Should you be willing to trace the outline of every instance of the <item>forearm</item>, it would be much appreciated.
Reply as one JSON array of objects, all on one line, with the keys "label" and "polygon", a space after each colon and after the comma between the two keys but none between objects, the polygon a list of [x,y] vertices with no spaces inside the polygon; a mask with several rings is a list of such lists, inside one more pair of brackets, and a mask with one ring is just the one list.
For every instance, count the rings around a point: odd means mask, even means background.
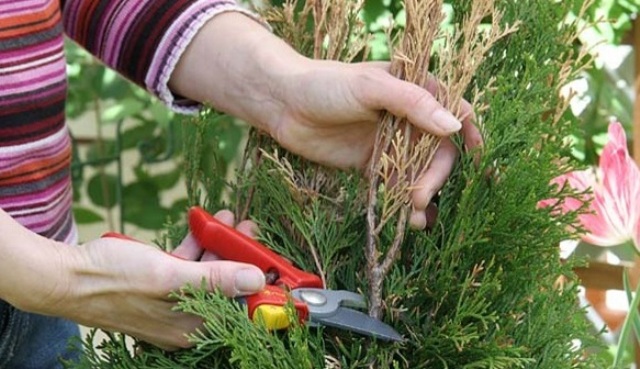
[{"label": "forearm", "polygon": [[265,117],[264,111],[281,111],[284,107],[279,95],[282,91],[277,88],[283,78],[304,71],[310,61],[302,56],[256,21],[240,13],[228,12],[215,17],[204,26],[193,40],[179,61],[169,81],[169,85],[173,91],[186,97],[209,104],[219,110],[242,119],[263,130],[270,131],[270,126],[276,123],[269,120],[276,117]]},{"label": "forearm", "polygon": [[23,227],[0,208],[0,298],[21,309],[35,312],[50,313],[43,306],[53,307],[52,301],[63,295],[64,284],[72,255],[70,247],[47,239],[36,234]]}]

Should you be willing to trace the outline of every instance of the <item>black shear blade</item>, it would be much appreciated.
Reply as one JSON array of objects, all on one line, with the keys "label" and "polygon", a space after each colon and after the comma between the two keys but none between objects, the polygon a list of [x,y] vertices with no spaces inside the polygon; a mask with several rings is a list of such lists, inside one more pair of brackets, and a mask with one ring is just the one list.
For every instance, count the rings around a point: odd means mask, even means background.
[{"label": "black shear blade", "polygon": [[340,307],[331,316],[317,317],[311,316],[312,321],[329,327],[333,327],[346,330],[387,341],[394,341],[399,342],[403,341],[403,337],[390,326],[359,311],[353,310],[348,308]]}]

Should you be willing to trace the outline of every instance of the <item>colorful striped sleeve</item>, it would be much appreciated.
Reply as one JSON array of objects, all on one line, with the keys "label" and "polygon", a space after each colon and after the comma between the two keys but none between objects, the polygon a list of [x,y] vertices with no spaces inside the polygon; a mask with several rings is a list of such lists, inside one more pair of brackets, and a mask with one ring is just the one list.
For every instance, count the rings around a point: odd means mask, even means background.
[{"label": "colorful striped sleeve", "polygon": [[200,107],[198,103],[173,94],[168,87],[168,81],[180,57],[196,33],[206,22],[222,12],[237,11],[253,16],[233,0],[67,0],[62,2],[64,27],[67,35],[83,46],[109,66],[157,96],[176,112],[193,113]]}]

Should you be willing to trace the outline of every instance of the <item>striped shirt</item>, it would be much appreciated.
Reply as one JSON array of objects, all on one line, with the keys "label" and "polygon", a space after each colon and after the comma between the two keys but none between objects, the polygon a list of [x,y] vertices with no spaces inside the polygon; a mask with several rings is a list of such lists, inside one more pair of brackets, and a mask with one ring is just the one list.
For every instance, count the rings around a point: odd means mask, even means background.
[{"label": "striped shirt", "polygon": [[0,0],[0,207],[25,227],[46,237],[72,244],[77,242],[77,234],[71,211],[72,196],[70,181],[71,148],[69,134],[65,122],[64,109],[67,90],[63,43],[65,34],[78,42],[108,65],[157,96],[177,111],[187,112],[196,108],[195,102],[175,98],[166,84],[179,58],[195,34],[205,22],[223,11],[243,11],[233,0]]}]

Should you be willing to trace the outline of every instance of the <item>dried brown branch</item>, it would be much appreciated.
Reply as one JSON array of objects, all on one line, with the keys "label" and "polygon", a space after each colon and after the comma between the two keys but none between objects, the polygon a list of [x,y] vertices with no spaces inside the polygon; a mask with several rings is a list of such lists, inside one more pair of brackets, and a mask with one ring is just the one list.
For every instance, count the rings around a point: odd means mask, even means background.
[{"label": "dried brown branch", "polygon": [[[405,233],[408,215],[411,209],[409,203],[412,184],[427,165],[423,158],[431,158],[438,145],[432,145],[432,138],[418,140],[418,145],[414,146],[414,134],[411,124],[405,119],[385,113],[381,118],[380,127],[377,136],[370,172],[372,177],[367,210],[368,238],[365,250],[369,274],[369,315],[379,318],[382,312],[382,292],[383,282],[393,263],[399,256]],[[394,54],[391,69],[393,75],[426,87],[429,77],[429,66],[432,46],[439,34],[439,26],[443,19],[442,0],[427,1],[407,0],[405,4],[407,16],[407,25],[400,47]],[[395,235],[391,245],[386,253],[381,252],[380,236],[384,228],[392,219],[396,219]],[[381,214],[377,215],[379,199],[382,199]],[[420,147],[421,153],[415,149]],[[379,261],[382,255],[384,260]]]},{"label": "dried brown branch", "polygon": [[[343,1],[339,0],[307,0],[301,6],[299,0],[287,0],[282,7],[271,7],[260,10],[261,15],[273,28],[276,33],[301,53],[317,59],[341,60],[349,63],[358,56],[366,56],[368,52],[368,41],[370,37],[366,31],[366,27],[359,17],[364,4],[364,0]],[[313,30],[309,32],[308,25],[310,21],[314,24]]]},{"label": "dried brown branch", "polygon": [[314,49],[313,56],[316,60],[322,58],[323,54],[323,43],[327,32],[326,28],[327,12],[328,1],[318,0],[309,0],[305,4],[313,9],[313,16],[315,24],[314,33]]},{"label": "dried brown branch", "polygon": [[[461,120],[463,120],[462,101],[476,71],[483,61],[486,54],[498,40],[517,30],[517,25],[501,27],[502,14],[496,11],[493,0],[474,0],[470,12],[453,34],[443,34],[440,25],[443,19],[442,0],[406,0],[407,26],[399,48],[395,51],[391,69],[392,74],[426,88],[435,86],[434,95],[439,102]],[[382,291],[383,281],[400,254],[409,214],[412,209],[410,202],[411,191],[415,189],[415,182],[423,176],[440,144],[440,138],[414,131],[410,123],[406,119],[385,113],[381,118],[374,151],[374,160],[370,167],[371,177],[367,212],[368,235],[365,250],[369,272],[369,314],[375,317],[380,317],[383,307]],[[438,54],[437,81],[429,73],[433,43],[442,38],[445,45]],[[394,237],[389,246],[381,245],[381,234],[390,221],[395,221]],[[488,17],[492,23],[484,31],[480,24]]]},{"label": "dried brown branch", "polygon": [[327,288],[327,284],[326,273],[322,263],[317,249],[313,243],[309,242],[308,245],[313,257],[314,261],[314,263],[319,274],[322,282],[323,288]]}]

